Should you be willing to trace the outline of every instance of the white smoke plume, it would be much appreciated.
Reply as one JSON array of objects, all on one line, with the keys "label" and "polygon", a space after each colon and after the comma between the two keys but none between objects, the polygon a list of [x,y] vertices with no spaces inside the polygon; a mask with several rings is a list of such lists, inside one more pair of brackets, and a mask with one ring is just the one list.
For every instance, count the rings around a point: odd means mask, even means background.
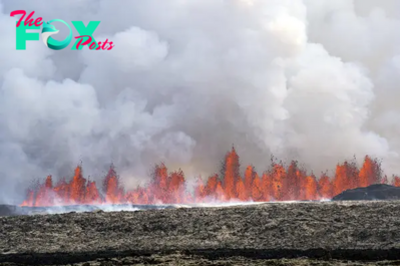
[{"label": "white smoke plume", "polygon": [[[398,102],[400,98],[400,4],[399,0],[224,0],[113,1],[109,0],[75,1],[15,1],[0,1],[0,177],[0,202],[20,201],[30,180],[52,174],[58,177],[71,175],[75,166],[82,162],[85,175],[95,179],[102,177],[110,164],[114,163],[126,186],[146,182],[150,167],[163,160],[170,169],[182,168],[190,179],[199,174],[207,175],[216,172],[225,153],[234,144],[240,156],[242,165],[253,163],[258,171],[267,170],[271,153],[284,160],[297,159],[316,172],[334,168],[335,164],[356,155],[359,161],[367,154],[381,158],[386,174],[400,173],[399,157],[400,147],[400,108]],[[23,9],[45,19],[102,21],[93,36],[100,42],[108,38],[116,46],[110,51],[69,50],[54,51],[44,46],[42,41],[29,41],[25,51],[15,49],[15,18],[10,17],[10,11]]]}]

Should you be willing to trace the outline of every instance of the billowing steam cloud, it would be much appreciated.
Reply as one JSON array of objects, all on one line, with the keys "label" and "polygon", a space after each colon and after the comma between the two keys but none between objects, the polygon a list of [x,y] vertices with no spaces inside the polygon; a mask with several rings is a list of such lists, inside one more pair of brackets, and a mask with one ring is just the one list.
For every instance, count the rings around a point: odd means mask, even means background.
[{"label": "billowing steam cloud", "polygon": [[[271,154],[284,159],[299,159],[307,168],[319,171],[334,167],[337,162],[357,156],[358,160],[367,154],[382,158],[384,170],[389,174],[400,173],[399,157],[400,147],[400,87],[400,3],[396,0],[339,0],[331,1],[309,0],[211,0],[77,1],[3,1],[0,13],[0,148],[1,201],[19,200],[30,180],[52,173],[56,176],[70,175],[77,164],[82,162],[86,176],[101,177],[112,161],[128,186],[145,182],[151,165],[163,161],[171,168],[182,167],[190,177],[196,174],[208,174],[217,171],[223,155],[234,144],[244,164],[252,163],[260,170],[266,169]],[[15,50],[15,19],[8,15],[16,8],[34,12],[45,19],[82,20],[102,20],[94,35],[98,41],[109,39],[116,45],[112,51],[93,51],[49,50],[41,41],[28,42],[26,51]]]}]

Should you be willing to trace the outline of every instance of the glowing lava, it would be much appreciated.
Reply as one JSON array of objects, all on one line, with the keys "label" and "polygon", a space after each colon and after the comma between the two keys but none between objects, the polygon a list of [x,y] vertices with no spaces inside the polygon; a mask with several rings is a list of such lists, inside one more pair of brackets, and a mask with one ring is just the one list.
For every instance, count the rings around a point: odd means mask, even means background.
[{"label": "glowing lava", "polygon": [[[387,183],[387,176],[383,177],[379,162],[366,156],[362,167],[359,169],[354,162],[346,162],[337,165],[335,175],[331,178],[324,173],[317,179],[315,175],[309,174],[298,166],[297,162],[292,161],[287,168],[282,164],[273,163],[271,169],[259,175],[251,165],[244,170],[244,177],[240,176],[239,167],[239,157],[234,148],[226,154],[221,176],[213,175],[204,182],[199,178],[194,193],[187,193],[184,174],[181,170],[170,173],[164,164],[158,165],[154,168],[151,183],[146,187],[139,187],[134,190],[126,191],[122,188],[115,170],[112,165],[104,181],[101,193],[95,182],[86,180],[82,174],[82,168],[78,166],[71,181],[67,182],[63,179],[59,181],[57,185],[53,185],[52,177],[48,176],[45,182],[28,191],[26,199],[21,206],[45,206],[83,204],[89,205],[108,204],[121,204],[125,203],[138,204],[206,203],[213,201],[226,202],[231,200],[240,201],[279,201],[302,200],[313,200],[326,199],[338,194],[345,190],[360,187],[364,187],[376,183]],[[394,176],[392,185],[400,186],[400,178]]]}]

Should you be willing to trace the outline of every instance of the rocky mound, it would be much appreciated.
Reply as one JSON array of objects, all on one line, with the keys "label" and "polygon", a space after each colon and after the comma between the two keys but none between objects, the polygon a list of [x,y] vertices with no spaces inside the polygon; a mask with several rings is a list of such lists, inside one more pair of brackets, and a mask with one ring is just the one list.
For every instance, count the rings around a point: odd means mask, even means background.
[{"label": "rocky mound", "polygon": [[363,200],[400,200],[400,187],[393,186],[384,184],[376,184],[366,187],[347,190],[339,194],[331,199],[334,201],[347,201],[354,200],[358,201]]},{"label": "rocky mound", "polygon": [[19,207],[11,205],[0,205],[0,216],[9,216],[18,215],[20,214],[19,209]]}]

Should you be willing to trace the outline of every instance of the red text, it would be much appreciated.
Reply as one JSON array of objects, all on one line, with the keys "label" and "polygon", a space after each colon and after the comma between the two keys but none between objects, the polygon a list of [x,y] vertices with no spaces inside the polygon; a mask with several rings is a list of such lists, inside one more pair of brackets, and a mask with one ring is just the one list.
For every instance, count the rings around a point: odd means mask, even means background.
[{"label": "red text", "polygon": [[[88,35],[84,35],[75,37],[76,39],[80,39],[77,44],[75,49],[79,49],[80,46],[83,46],[91,44],[89,47],[90,50],[94,50],[92,49],[98,50],[102,49],[103,50],[111,50],[116,45],[113,45],[113,42],[108,42],[108,39],[106,39],[106,41],[102,43],[103,42],[98,42],[98,45],[96,49],[96,44],[94,41],[92,44],[92,37]],[[88,38],[82,43],[84,37]]]},{"label": "red text", "polygon": [[[24,24],[26,27],[29,23],[29,26],[33,26],[34,25],[38,27],[42,25],[43,24],[42,19],[42,17],[38,17],[34,22],[32,17],[34,13],[34,11],[32,11],[25,20],[24,23]],[[22,15],[18,21],[16,25],[16,27],[19,27],[21,22],[22,22],[26,14],[26,11],[24,10],[15,10],[10,13],[10,16],[13,17],[16,15]]]}]

